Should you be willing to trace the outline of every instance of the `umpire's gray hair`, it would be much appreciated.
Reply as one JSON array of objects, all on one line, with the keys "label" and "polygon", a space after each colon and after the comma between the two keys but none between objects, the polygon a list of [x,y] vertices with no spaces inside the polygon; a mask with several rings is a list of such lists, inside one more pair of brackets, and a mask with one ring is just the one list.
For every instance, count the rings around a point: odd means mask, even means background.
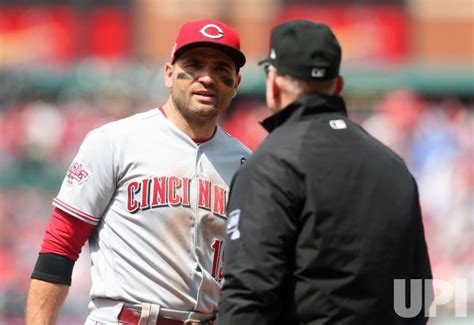
[{"label": "umpire's gray hair", "polygon": [[326,95],[331,95],[335,92],[336,82],[337,78],[326,80],[305,80],[286,75],[283,75],[285,81],[284,85],[287,91],[293,95],[299,97],[299,96],[315,94]]}]

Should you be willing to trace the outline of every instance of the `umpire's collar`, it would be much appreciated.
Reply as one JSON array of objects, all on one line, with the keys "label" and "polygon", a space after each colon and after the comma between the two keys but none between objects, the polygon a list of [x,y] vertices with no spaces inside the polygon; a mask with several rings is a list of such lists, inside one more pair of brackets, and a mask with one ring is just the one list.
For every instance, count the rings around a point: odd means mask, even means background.
[{"label": "umpire's collar", "polygon": [[338,112],[347,115],[345,104],[343,98],[339,96],[311,95],[307,96],[304,96],[296,100],[285,108],[262,121],[261,125],[269,132],[273,131],[274,129],[288,121],[295,120],[300,120],[304,116],[312,115],[331,112]]}]

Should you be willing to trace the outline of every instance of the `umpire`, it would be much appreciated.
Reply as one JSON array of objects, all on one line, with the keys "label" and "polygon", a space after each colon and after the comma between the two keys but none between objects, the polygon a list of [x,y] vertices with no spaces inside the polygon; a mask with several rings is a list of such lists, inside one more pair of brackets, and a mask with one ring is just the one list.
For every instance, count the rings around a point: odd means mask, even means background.
[{"label": "umpire", "polygon": [[[423,299],[420,294],[412,296],[412,305],[422,299],[420,311],[415,315],[398,315],[396,305],[405,304],[405,297],[394,298],[394,279],[431,279],[432,275],[425,239],[416,183],[401,158],[348,119],[344,101],[339,95],[344,81],[339,74],[341,51],[338,41],[328,26],[303,20],[294,20],[277,26],[272,30],[269,57],[262,62],[267,73],[266,86],[267,105],[274,114],[261,123],[271,133],[261,146],[239,171],[233,180],[228,208],[227,245],[225,253],[224,282],[217,321],[218,325],[267,324],[424,324],[428,320],[424,317],[432,298]],[[432,286],[426,286],[425,291],[432,297]]]}]

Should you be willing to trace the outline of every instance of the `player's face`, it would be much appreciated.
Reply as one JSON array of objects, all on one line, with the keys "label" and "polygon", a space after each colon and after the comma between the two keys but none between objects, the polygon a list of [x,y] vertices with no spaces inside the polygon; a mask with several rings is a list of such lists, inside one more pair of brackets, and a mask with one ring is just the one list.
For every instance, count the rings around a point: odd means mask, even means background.
[{"label": "player's face", "polygon": [[171,98],[175,106],[185,118],[195,120],[202,120],[217,119],[220,114],[227,109],[232,99],[236,94],[240,81],[240,75],[237,74],[235,65],[231,58],[221,51],[211,48],[203,47],[199,47],[185,52],[176,60],[174,65],[167,64],[165,74],[166,84],[171,90]]}]

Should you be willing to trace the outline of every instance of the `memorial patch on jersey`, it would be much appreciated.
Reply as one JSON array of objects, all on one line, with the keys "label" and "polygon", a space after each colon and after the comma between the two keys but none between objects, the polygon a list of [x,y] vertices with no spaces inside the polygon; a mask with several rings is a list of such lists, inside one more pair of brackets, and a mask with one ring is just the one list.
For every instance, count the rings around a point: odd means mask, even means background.
[{"label": "memorial patch on jersey", "polygon": [[230,233],[230,238],[231,240],[235,240],[240,238],[240,232],[238,227],[241,209],[237,209],[230,212],[226,226],[226,234],[229,235]]},{"label": "memorial patch on jersey", "polygon": [[68,169],[66,174],[67,184],[72,185],[74,185],[74,183],[80,184],[87,180],[87,179],[90,175],[90,174],[84,167],[82,163],[77,162],[73,162]]}]

